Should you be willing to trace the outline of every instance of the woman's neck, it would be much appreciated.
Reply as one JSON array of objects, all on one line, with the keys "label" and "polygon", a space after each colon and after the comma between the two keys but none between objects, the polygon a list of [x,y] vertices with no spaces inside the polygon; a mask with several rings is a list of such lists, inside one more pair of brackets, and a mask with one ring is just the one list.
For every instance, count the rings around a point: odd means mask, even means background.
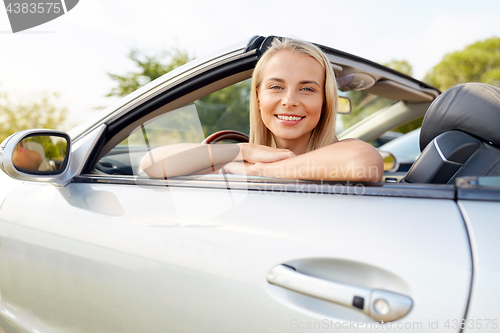
[{"label": "woman's neck", "polygon": [[291,140],[288,140],[275,137],[274,138],[276,144],[276,148],[287,149],[293,152],[297,156],[302,154],[306,152],[307,146],[309,142],[310,136],[310,132],[309,134],[299,138]]}]

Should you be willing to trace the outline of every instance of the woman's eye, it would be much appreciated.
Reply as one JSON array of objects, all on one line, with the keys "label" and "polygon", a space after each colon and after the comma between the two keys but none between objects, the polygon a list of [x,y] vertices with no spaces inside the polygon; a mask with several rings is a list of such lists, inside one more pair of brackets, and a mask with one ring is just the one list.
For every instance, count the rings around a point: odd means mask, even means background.
[{"label": "woman's eye", "polygon": [[309,92],[313,92],[316,91],[312,88],[308,87],[304,87],[301,89]]},{"label": "woman's eye", "polygon": [[274,90],[278,90],[282,88],[283,87],[276,85],[272,85],[274,86],[270,86],[270,89]]}]

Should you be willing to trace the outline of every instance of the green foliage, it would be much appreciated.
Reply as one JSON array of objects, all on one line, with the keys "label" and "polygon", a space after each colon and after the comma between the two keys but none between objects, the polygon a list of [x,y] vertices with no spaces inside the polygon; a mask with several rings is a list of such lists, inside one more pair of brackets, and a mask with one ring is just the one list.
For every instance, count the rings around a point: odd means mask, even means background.
[{"label": "green foliage", "polygon": [[500,38],[494,37],[466,46],[463,50],[447,54],[443,58],[433,69],[429,71],[424,80],[430,84],[443,91],[462,83],[471,82],[480,82],[489,84],[500,87]]},{"label": "green foliage", "polygon": [[49,94],[45,93],[35,100],[23,99],[17,105],[9,99],[8,94],[4,93],[0,95],[0,142],[12,134],[22,130],[39,128],[56,129],[61,127],[67,116],[68,109],[58,107],[53,104],[53,99],[57,99],[57,94]]},{"label": "green foliage", "polygon": [[398,71],[404,74],[411,76],[413,76],[413,72],[412,67],[406,60],[392,60],[387,63],[384,63],[383,65],[390,68]]},{"label": "green foliage", "polygon": [[66,141],[62,140],[61,140],[56,143],[57,148],[60,153],[60,156],[65,156],[67,151],[67,145]]},{"label": "green foliage", "polygon": [[107,96],[126,96],[140,87],[176,68],[181,66],[191,60],[187,52],[178,49],[174,49],[171,51],[166,51],[160,52],[154,55],[149,55],[136,49],[131,49],[127,57],[135,63],[139,70],[135,72],[129,72],[122,76],[120,75],[108,73],[111,79],[112,79],[118,83],[118,87],[113,88]]}]

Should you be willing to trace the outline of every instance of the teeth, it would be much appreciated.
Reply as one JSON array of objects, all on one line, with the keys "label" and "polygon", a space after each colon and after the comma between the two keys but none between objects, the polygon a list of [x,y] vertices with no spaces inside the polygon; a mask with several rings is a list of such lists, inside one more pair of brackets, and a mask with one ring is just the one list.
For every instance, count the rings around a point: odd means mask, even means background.
[{"label": "teeth", "polygon": [[297,121],[302,119],[302,117],[290,116],[277,115],[277,117],[281,120],[290,120]]}]

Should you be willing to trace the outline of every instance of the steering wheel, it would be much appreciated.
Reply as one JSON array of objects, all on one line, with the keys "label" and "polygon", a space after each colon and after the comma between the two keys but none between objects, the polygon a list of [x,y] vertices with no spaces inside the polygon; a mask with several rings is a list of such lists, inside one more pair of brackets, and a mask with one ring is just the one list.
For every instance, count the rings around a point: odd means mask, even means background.
[{"label": "steering wheel", "polygon": [[223,130],[214,133],[210,135],[204,140],[203,139],[202,144],[210,144],[218,142],[224,140],[234,140],[240,142],[248,142],[249,140],[249,136],[241,132],[232,130]]}]

